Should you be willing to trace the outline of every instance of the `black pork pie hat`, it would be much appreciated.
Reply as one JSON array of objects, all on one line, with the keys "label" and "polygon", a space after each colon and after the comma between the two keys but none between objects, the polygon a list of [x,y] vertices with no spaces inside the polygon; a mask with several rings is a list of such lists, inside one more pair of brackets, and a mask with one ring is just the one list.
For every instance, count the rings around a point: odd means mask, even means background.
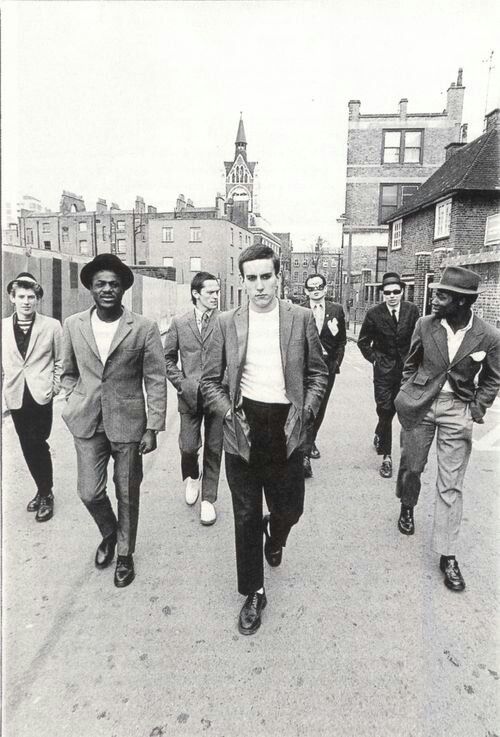
[{"label": "black pork pie hat", "polygon": [[89,290],[91,286],[93,277],[98,271],[107,270],[114,272],[120,277],[124,290],[130,289],[134,281],[134,275],[130,268],[117,256],[111,253],[101,253],[83,267],[80,273],[80,279],[83,285]]}]

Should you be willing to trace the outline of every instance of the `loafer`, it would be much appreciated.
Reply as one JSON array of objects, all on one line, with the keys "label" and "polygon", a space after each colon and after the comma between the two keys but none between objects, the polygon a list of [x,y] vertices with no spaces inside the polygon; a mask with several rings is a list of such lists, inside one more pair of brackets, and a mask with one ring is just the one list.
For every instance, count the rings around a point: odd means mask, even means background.
[{"label": "loafer", "polygon": [[114,582],[115,586],[120,588],[128,586],[134,580],[135,576],[133,557],[132,555],[122,556],[118,555],[117,560],[114,578]]},{"label": "loafer", "polygon": [[265,592],[261,593],[255,593],[248,595],[246,600],[240,612],[238,623],[239,632],[243,635],[252,635],[258,630],[261,624],[261,614],[267,603]]},{"label": "loafer", "polygon": [[37,522],[45,522],[49,520],[53,517],[54,509],[54,498],[53,494],[41,496],[40,501],[39,507],[36,514],[35,518]]},{"label": "loafer", "polygon": [[270,566],[275,567],[279,566],[282,560],[282,556],[283,548],[280,546],[273,546],[272,540],[270,534],[270,514],[263,517],[263,531],[265,536],[264,551],[266,560]]},{"label": "loafer", "polygon": [[384,478],[392,478],[392,460],[390,456],[388,456],[383,459],[379,472],[380,476]]},{"label": "loafer", "polygon": [[207,526],[213,525],[216,521],[217,517],[216,510],[214,504],[206,500],[202,500],[201,504],[200,515],[200,520],[202,525]]},{"label": "loafer", "polygon": [[444,575],[444,582],[447,588],[454,591],[460,591],[464,590],[466,586],[457,561],[453,558],[448,558],[445,556],[441,556],[440,561],[440,568]]},{"label": "loafer", "polygon": [[27,512],[34,512],[38,511],[40,505],[41,497],[40,493],[38,491],[37,493],[33,499],[29,502],[26,508]]},{"label": "loafer", "polygon": [[116,533],[113,533],[102,540],[96,551],[95,558],[95,567],[99,569],[105,569],[112,561],[115,553],[116,541],[117,543]]},{"label": "loafer", "polygon": [[304,456],[303,462],[304,478],[312,478],[313,474],[310,460],[308,456]]},{"label": "loafer", "polygon": [[187,505],[192,506],[195,504],[198,498],[200,489],[200,479],[188,477],[186,482],[185,495],[185,500]]},{"label": "loafer", "polygon": [[321,453],[314,442],[311,450],[309,454],[309,457],[313,459],[318,459],[321,457]]},{"label": "loafer", "polygon": [[401,504],[401,508],[400,515],[398,521],[398,528],[401,533],[405,535],[413,535],[415,531],[414,521],[413,514],[413,508]]}]

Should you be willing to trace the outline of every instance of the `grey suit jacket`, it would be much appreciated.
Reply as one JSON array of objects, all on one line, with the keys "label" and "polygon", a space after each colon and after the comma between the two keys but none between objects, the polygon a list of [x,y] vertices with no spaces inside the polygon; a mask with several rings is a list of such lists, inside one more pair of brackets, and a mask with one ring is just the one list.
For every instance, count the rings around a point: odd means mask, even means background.
[{"label": "grey suit jacket", "polygon": [[[88,438],[94,434],[98,426],[101,414],[106,436],[113,442],[139,442],[146,428],[163,431],[165,425],[166,403],[166,375],[161,340],[157,323],[124,308],[117,331],[113,339],[105,366],[101,361],[91,325],[92,308],[66,318],[63,333],[63,363],[61,379],[67,401],[62,416],[72,434],[77,437]],[[146,393],[147,411],[144,397],[143,384]]]},{"label": "grey suit jacket", "polygon": [[[439,320],[432,316],[427,316],[419,319],[416,325],[407,359],[403,371],[403,382],[395,404],[401,424],[406,430],[414,427],[422,420],[447,379],[457,397],[470,404],[471,414],[475,422],[481,422],[486,410],[493,402],[500,388],[500,332],[474,314],[471,328],[467,331],[453,361],[449,360],[446,331]],[[474,380],[478,374],[477,385]]]},{"label": "grey suit jacket", "polygon": [[[167,377],[178,391],[178,407],[180,413],[193,413],[197,412],[198,392],[202,371],[206,362],[209,342],[219,311],[214,309],[207,324],[207,328],[202,339],[197,323],[194,308],[181,315],[173,318],[164,340],[164,352]],[[177,366],[180,357],[181,367]]]},{"label": "grey suit jacket", "polygon": [[[303,443],[306,430],[306,415],[316,416],[327,385],[328,371],[322,357],[322,350],[312,311],[280,300],[279,307],[281,356],[285,381],[285,391],[291,406],[285,426],[285,432],[288,458]],[[241,405],[240,382],[245,363],[248,338],[248,305],[219,315],[212,334],[206,363],[201,379],[200,387],[207,406],[224,418],[224,448],[226,452],[238,455],[248,461],[250,454],[250,442],[249,427]],[[224,384],[224,375],[227,368],[228,386]],[[232,413],[227,417],[228,409]]]},{"label": "grey suit jacket", "polygon": [[48,404],[53,397],[59,393],[60,385],[62,341],[62,328],[60,322],[51,317],[36,313],[27,352],[24,360],[18,349],[14,332],[13,316],[2,319],[2,356],[3,388],[6,405],[10,409],[19,409],[22,405],[25,381],[32,396],[37,403],[43,405]]}]

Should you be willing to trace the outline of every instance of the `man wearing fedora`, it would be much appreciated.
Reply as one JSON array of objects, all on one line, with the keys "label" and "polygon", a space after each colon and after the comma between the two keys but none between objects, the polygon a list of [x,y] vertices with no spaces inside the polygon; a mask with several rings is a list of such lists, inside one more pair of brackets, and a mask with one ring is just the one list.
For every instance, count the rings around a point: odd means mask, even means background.
[{"label": "man wearing fedora", "polygon": [[36,512],[36,522],[49,521],[53,515],[54,508],[52,460],[48,443],[52,425],[53,409],[53,398],[60,391],[62,329],[59,321],[37,312],[38,301],[43,297],[43,288],[30,272],[22,272],[7,285],[7,291],[14,308],[13,315],[2,320],[2,364],[4,397],[15,427],[26,463],[37,488],[36,496],[28,503],[27,512]]},{"label": "man wearing fedora", "polygon": [[382,477],[389,479],[392,475],[392,422],[396,413],[394,400],[400,388],[404,362],[409,350],[412,333],[419,316],[418,308],[413,303],[402,300],[404,283],[395,271],[383,274],[382,283],[383,301],[368,310],[359,333],[358,346],[365,359],[373,365],[373,376],[374,392],[378,422],[375,430],[374,445],[378,454],[382,456],[382,462],[379,472]]},{"label": "man wearing fedora", "polygon": [[464,478],[471,451],[473,423],[482,423],[486,410],[493,402],[500,388],[500,332],[473,313],[471,309],[479,293],[479,275],[467,269],[453,266],[445,269],[439,283],[433,285],[432,315],[421,318],[417,323],[404,369],[402,386],[395,403],[403,430],[401,440],[402,452],[395,493],[402,503],[397,527],[403,535],[413,535],[415,530],[413,510],[418,501],[421,484],[420,478],[426,464],[430,447],[435,435],[438,466],[432,547],[440,556],[440,568],[444,575],[444,584],[453,591],[463,591],[465,583],[455,557],[462,515]]},{"label": "man wearing fedora", "polygon": [[[67,403],[62,416],[74,437],[77,459],[79,495],[99,528],[102,538],[95,555],[95,566],[101,570],[112,562],[117,545],[117,561],[114,580],[116,587],[126,587],[135,577],[133,559],[138,523],[140,486],[142,479],[142,455],[157,449],[156,433],[164,429],[166,409],[166,378],[162,346],[158,326],[152,321],[125,308],[122,304],[123,293],[133,285],[134,274],[116,255],[105,253],[97,256],[83,267],[80,276],[81,282],[90,292],[96,304],[90,309],[71,316],[64,322],[62,384],[66,392]],[[116,516],[106,491],[107,468],[110,457],[114,460],[114,480],[118,511]]]}]

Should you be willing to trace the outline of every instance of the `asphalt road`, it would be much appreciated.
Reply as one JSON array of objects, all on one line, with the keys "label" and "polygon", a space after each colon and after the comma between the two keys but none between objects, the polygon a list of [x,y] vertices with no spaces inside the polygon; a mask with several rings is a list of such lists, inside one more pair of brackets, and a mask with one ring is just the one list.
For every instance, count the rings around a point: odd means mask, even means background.
[{"label": "asphalt road", "polygon": [[260,631],[253,637],[240,636],[235,625],[242,600],[236,590],[231,500],[224,476],[220,484],[217,525],[206,529],[198,523],[199,509],[185,506],[178,462],[176,402],[171,394],[167,431],[160,436],[159,450],[146,458],[134,583],[123,591],[113,587],[113,568],[98,572],[92,564],[99,533],[76,495],[76,464],[72,440],[61,421],[58,401],[51,443],[55,459],[56,515],[42,526],[23,510],[33,491],[9,417],[4,420],[3,542],[4,737],[251,737],[499,737],[498,593],[500,406],[490,409],[485,425],[475,427],[475,445],[468,473],[459,562],[468,587],[461,595],[447,591],[430,545],[435,469],[434,456],[426,471],[414,538],[402,537],[396,527],[399,506],[394,494],[394,482],[378,476],[379,459],[371,446],[375,418],[370,369],[351,342],[318,441],[323,458],[313,463],[314,478],[307,482],[305,515],[291,534],[280,569],[266,570],[267,606]]}]

